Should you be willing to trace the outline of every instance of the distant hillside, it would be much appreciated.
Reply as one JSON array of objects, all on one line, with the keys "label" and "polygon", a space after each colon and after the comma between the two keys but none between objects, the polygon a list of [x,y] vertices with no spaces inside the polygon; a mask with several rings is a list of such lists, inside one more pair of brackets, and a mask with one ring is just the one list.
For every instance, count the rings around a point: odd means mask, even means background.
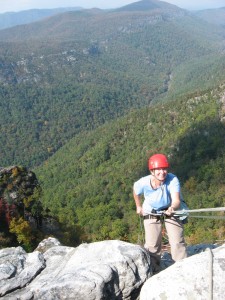
[{"label": "distant hillside", "polygon": [[82,8],[80,7],[74,7],[72,8],[66,8],[46,9],[32,9],[24,11],[16,12],[9,12],[0,14],[0,30],[3,29],[13,27],[18,25],[31,23],[48,17],[68,11],[73,11],[82,10]]},{"label": "distant hillside", "polygon": [[177,10],[182,10],[176,6],[163,1],[153,0],[141,0],[143,1],[139,1],[129,4],[118,9],[115,11],[146,11],[156,9],[173,9],[174,11]]},{"label": "distant hillside", "polygon": [[[174,9],[168,10],[166,5],[166,8],[154,9],[150,9],[145,12],[135,11],[121,11],[105,12],[101,10],[91,9],[93,10],[83,10],[75,12],[66,12],[57,16],[53,16],[49,19],[16,28],[0,31],[0,39],[6,41],[23,41],[29,39],[33,40],[49,38],[50,33],[53,38],[60,38],[64,40],[67,38],[76,38],[84,40],[90,39],[90,34],[94,35],[94,38],[100,38],[109,37],[113,38],[121,31],[125,29],[130,30],[126,26],[132,26],[135,32],[143,30],[145,26],[158,23],[162,21],[166,21],[174,19],[178,19],[183,17],[188,14],[183,10],[176,7]],[[104,31],[101,26],[104,24]]]},{"label": "distant hillside", "polygon": [[126,114],[131,110],[149,106],[162,100],[175,99],[180,95],[201,91],[216,85],[224,78],[224,69],[225,59],[223,51],[223,28],[209,24],[179,8],[169,9],[163,7],[146,11],[135,11],[107,12],[99,10],[87,10],[60,14],[32,24],[22,25],[0,31],[0,106],[0,126],[1,130],[0,141],[0,166],[15,165],[37,166],[41,164],[78,133],[95,129],[101,125]]},{"label": "distant hillside", "polygon": [[[176,173],[181,182],[183,194],[186,201],[191,209],[198,208],[224,206],[224,192],[225,180],[223,174],[225,166],[225,84],[213,91],[210,90],[201,95],[194,94],[190,97],[184,97],[175,101],[134,111],[125,117],[112,122],[93,131],[80,134],[64,146],[39,168],[35,171],[43,187],[44,194],[42,200],[44,207],[70,229],[75,225],[83,231],[81,239],[91,241],[107,239],[122,239],[136,243],[140,232],[139,219],[136,213],[132,193],[133,182],[140,177],[148,174],[147,165],[147,160],[149,156],[156,152],[168,154],[171,166],[170,171]],[[187,239],[188,243],[211,242],[224,238],[224,222],[214,219],[195,219],[189,218],[189,223],[185,225]]]},{"label": "distant hillside", "polygon": [[198,11],[194,14],[197,14],[195,15],[201,18],[207,22],[218,25],[221,25],[225,27],[225,7],[222,8],[214,9],[201,10],[203,11]]}]

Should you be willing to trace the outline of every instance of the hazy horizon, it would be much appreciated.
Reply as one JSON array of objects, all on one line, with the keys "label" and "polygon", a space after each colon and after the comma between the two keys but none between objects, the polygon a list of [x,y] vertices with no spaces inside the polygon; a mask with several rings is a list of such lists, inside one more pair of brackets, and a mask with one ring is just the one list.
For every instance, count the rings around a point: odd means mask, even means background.
[{"label": "hazy horizon", "polygon": [[[50,0],[46,1],[42,0],[0,0],[0,13],[11,12],[15,12],[32,9],[47,9],[65,7],[81,7],[86,9],[89,8],[94,8],[94,7],[102,9],[107,9],[121,7],[131,3],[138,2],[137,0],[107,0],[109,1],[101,0]],[[199,1],[193,0],[167,0],[169,1],[164,1],[178,6],[185,9],[190,10],[197,10],[214,8],[225,7],[225,0],[197,0]]]}]

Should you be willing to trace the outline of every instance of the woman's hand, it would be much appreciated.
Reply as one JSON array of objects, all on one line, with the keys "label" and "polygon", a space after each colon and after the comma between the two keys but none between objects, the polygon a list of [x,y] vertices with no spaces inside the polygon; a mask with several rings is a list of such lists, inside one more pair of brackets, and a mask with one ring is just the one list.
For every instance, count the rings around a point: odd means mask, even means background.
[{"label": "woman's hand", "polygon": [[136,209],[136,213],[140,215],[142,215],[143,214],[142,209],[142,207],[141,206],[137,206]]},{"label": "woman's hand", "polygon": [[166,215],[169,216],[173,215],[174,213],[174,208],[172,206],[168,207],[168,208],[165,212]]}]

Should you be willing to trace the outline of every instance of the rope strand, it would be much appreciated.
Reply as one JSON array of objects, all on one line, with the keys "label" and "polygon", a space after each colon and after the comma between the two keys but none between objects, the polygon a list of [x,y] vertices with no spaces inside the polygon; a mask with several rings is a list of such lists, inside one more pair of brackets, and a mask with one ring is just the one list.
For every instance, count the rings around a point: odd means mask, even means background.
[{"label": "rope strand", "polygon": [[188,209],[184,210],[186,209],[182,210],[178,210],[174,213],[179,214],[185,213],[198,212],[210,212],[221,211],[225,211],[225,207],[219,207],[217,208],[210,208],[194,209],[190,210]]},{"label": "rope strand", "polygon": [[197,216],[193,215],[190,215],[187,217],[191,218],[189,217],[194,218],[201,218],[210,219],[225,220],[225,216],[201,216],[195,215]]},{"label": "rope strand", "polygon": [[209,300],[213,300],[213,253],[211,249],[209,248],[207,249],[209,253]]}]

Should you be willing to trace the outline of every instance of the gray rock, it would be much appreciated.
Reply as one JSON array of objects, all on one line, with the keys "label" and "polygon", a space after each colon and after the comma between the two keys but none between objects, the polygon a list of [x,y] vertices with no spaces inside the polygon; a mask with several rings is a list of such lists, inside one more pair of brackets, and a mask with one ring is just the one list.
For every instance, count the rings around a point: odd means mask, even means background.
[{"label": "gray rock", "polygon": [[[61,246],[53,246],[43,253],[36,252],[26,255],[23,251],[21,254],[28,264],[28,257],[39,254],[46,263],[45,268],[34,278],[29,282],[28,277],[26,288],[25,281],[24,275],[20,278],[17,274],[12,278],[4,280],[4,285],[1,286],[2,290],[2,295],[5,295],[4,299],[42,300],[73,299],[79,300],[118,299],[137,299],[142,285],[152,274],[149,252],[140,246],[120,241],[112,240],[87,244],[83,244],[76,248]],[[21,265],[21,274],[22,276],[25,272]],[[10,250],[14,256],[13,252],[18,248]],[[18,282],[17,287],[14,282]]]},{"label": "gray rock", "polygon": [[187,258],[174,264],[146,281],[141,290],[140,296],[140,300],[175,300],[173,299],[185,300],[189,299],[194,300],[198,300],[213,299],[220,300],[224,299],[225,291],[224,278],[225,280],[225,243],[224,245],[213,250],[209,248],[205,251]]},{"label": "gray rock", "polygon": [[8,248],[0,250],[0,279],[1,277],[0,286],[0,296],[3,296],[8,293],[17,289],[23,288],[37,276],[45,266],[45,261],[43,256],[39,252],[35,252],[28,254],[20,247],[15,248]]},{"label": "gray rock", "polygon": [[[199,244],[195,245],[192,245],[187,247],[187,253],[188,257],[198,254],[206,250],[207,249],[214,249],[218,247],[220,245],[210,244]],[[174,262],[172,258],[170,253],[165,251],[165,252],[162,253],[161,260],[161,266],[160,264],[161,270],[163,270],[170,266],[174,264]]]},{"label": "gray rock", "polygon": [[35,250],[40,252],[43,253],[47,251],[49,249],[55,246],[60,246],[61,244],[56,238],[50,237],[46,239],[45,239],[41,242],[40,242],[38,246]]},{"label": "gray rock", "polygon": [[0,297],[5,300],[91,300],[110,299],[131,300],[138,299],[142,300],[173,299],[185,300],[190,299],[194,300],[209,299],[210,292],[216,300],[223,299],[225,289],[223,284],[225,268],[225,245],[217,248],[213,245],[199,245],[188,247],[188,253],[193,256],[174,264],[169,253],[164,253],[163,260],[164,270],[153,276],[149,252],[141,246],[115,240],[98,242],[89,244],[83,244],[76,248],[62,246],[55,238],[49,238],[42,241],[34,252],[27,254],[21,247],[0,249]]}]

